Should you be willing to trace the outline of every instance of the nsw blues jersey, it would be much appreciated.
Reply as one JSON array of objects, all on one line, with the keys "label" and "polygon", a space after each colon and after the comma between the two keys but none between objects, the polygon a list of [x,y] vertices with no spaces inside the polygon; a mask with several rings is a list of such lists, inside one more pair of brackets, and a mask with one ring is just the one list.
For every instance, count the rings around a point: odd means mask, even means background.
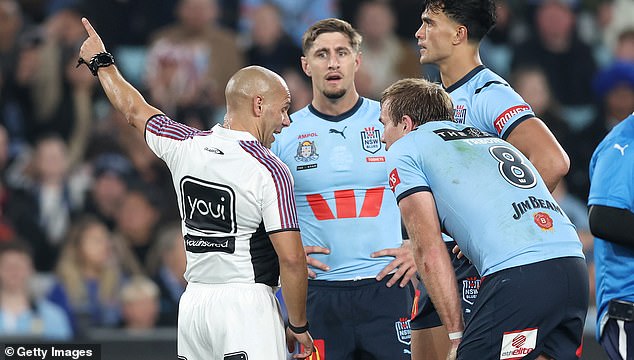
[{"label": "nsw blues jersey", "polygon": [[448,121],[434,121],[421,126],[397,141],[391,146],[387,156],[390,184],[398,201],[416,192],[431,191],[435,199],[442,228],[454,239],[483,277],[508,268],[554,258],[571,256],[583,258],[582,247],[573,225],[553,198],[532,164],[515,148],[503,140],[474,128]]},{"label": "nsw blues jersey", "polygon": [[[598,205],[624,209],[634,212],[634,116],[633,114],[615,127],[598,146],[591,159],[590,168],[591,185],[589,194],[588,205]],[[600,322],[597,328],[597,337],[600,333],[607,310],[607,305],[611,299],[619,299],[634,302],[634,269],[634,251],[629,248],[597,238],[594,240],[594,252],[596,271],[596,296],[598,313]]]},{"label": "nsw blues jersey", "polygon": [[535,116],[531,108],[508,84],[505,80],[481,64],[460,80],[446,89],[452,99],[454,106],[454,120],[459,123],[468,125],[497,136],[506,139],[514,127],[522,121]]},{"label": "nsw blues jersey", "polygon": [[345,280],[374,277],[394,258],[389,257],[371,258],[370,254],[374,251],[401,246],[402,240],[399,210],[387,184],[384,146],[380,141],[383,127],[379,120],[380,107],[378,102],[361,97],[356,105],[346,113],[336,116],[323,115],[310,105],[293,114],[291,126],[277,136],[272,149],[290,169],[295,180],[295,195],[300,226],[304,245],[314,245],[330,248],[331,254],[311,254],[315,258],[330,266],[331,270],[326,272],[315,269],[318,280]]}]

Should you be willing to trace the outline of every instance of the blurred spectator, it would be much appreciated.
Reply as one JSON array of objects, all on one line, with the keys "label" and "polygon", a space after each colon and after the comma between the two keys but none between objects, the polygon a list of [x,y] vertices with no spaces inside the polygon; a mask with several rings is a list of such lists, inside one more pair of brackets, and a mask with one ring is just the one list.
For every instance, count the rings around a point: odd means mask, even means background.
[{"label": "blurred spectator", "polygon": [[250,65],[260,65],[281,74],[284,69],[294,67],[301,70],[300,61],[302,51],[284,31],[278,8],[274,5],[269,3],[265,3],[252,10],[251,15],[252,26],[250,31],[251,44],[246,51],[247,61]]},{"label": "blurred spectator", "polygon": [[144,276],[137,275],[133,277],[123,285],[120,294],[120,298],[122,309],[122,317],[123,327],[127,330],[129,334],[142,334],[153,329],[156,326],[159,315],[159,289],[153,281]]},{"label": "blurred spectator", "polygon": [[363,37],[361,48],[363,56],[357,78],[357,89],[361,95],[377,100],[385,88],[400,78],[421,77],[421,69],[416,48],[398,38],[395,32],[396,19],[389,5],[383,1],[376,0],[363,2],[359,8],[356,19],[356,27]]},{"label": "blurred spectator", "polygon": [[180,0],[177,7],[177,22],[162,29],[153,34],[153,41],[149,49],[146,78],[151,102],[173,116],[177,116],[178,108],[206,106],[211,109],[224,106],[224,89],[231,75],[244,65],[243,55],[238,47],[236,34],[219,27],[218,22],[219,11],[216,0]]},{"label": "blurred spectator", "polygon": [[81,209],[85,185],[79,177],[72,177],[69,166],[68,150],[65,142],[57,135],[51,134],[42,137],[37,142],[31,158],[23,172],[21,180],[24,189],[19,196],[21,213],[28,213],[33,220],[29,222],[22,222],[21,226],[30,227],[34,226],[38,229],[16,229],[34,246],[35,254],[35,264],[38,271],[49,271],[53,269],[59,252],[60,244],[70,225],[71,217]]},{"label": "blurred spectator", "polygon": [[113,237],[104,224],[95,218],[87,216],[75,221],[64,246],[56,270],[57,280],[49,295],[49,299],[64,308],[78,336],[91,327],[109,327],[116,326],[120,320],[120,305],[118,301],[119,290],[124,280],[124,269],[129,269],[130,273],[138,272],[139,266],[134,263],[133,256],[125,253],[127,248],[113,243]]},{"label": "blurred spectator", "polygon": [[34,338],[52,340],[69,340],[72,336],[71,327],[62,309],[58,306],[46,300],[35,298],[30,288],[30,282],[34,274],[30,249],[27,245],[15,240],[0,243],[0,336]]},{"label": "blurred spectator", "polygon": [[144,188],[138,187],[130,189],[126,195],[116,216],[116,225],[115,236],[120,237],[123,243],[126,244],[135,256],[137,261],[146,269],[149,250],[154,243],[157,235],[157,229],[160,223],[161,215],[158,194],[152,189],[144,185]]},{"label": "blurred spectator", "polygon": [[617,61],[622,61],[627,62],[634,63],[634,26],[623,31],[619,34],[617,42],[614,51],[614,56]]},{"label": "blurred spectator", "polygon": [[24,98],[19,91],[19,73],[24,73],[25,65],[20,70],[20,65],[22,52],[28,53],[27,49],[31,48],[32,42],[24,34],[23,16],[18,2],[14,0],[0,0],[0,124],[4,125],[10,136],[12,143],[11,151],[13,155],[19,150],[19,145],[24,141],[26,129],[24,123],[25,114]]},{"label": "blurred spectator", "polygon": [[634,63],[622,62],[617,62],[604,69],[596,75],[593,85],[597,97],[601,100],[600,111],[598,116],[590,126],[580,133],[576,135],[576,145],[579,151],[577,155],[579,157],[578,161],[584,161],[586,170],[583,174],[583,181],[586,197],[589,189],[589,176],[587,171],[593,151],[612,128],[634,111]]},{"label": "blurred spectator", "polygon": [[527,31],[526,26],[522,20],[510,5],[508,0],[501,0],[497,2],[496,13],[496,23],[494,27],[483,39],[480,46],[480,53],[484,64],[505,79],[509,76],[510,72],[511,60],[513,51],[512,47],[521,41],[525,39]]},{"label": "blurred spectator", "polygon": [[599,20],[602,37],[602,41],[607,49],[614,51],[620,35],[625,30],[634,28],[634,17],[631,15],[634,14],[634,3],[630,0],[603,0],[598,8],[597,15]]},{"label": "blurred spectator", "polygon": [[253,12],[262,5],[267,3],[275,5],[280,11],[285,31],[289,34],[297,46],[301,46],[302,42],[302,36],[306,29],[316,21],[327,18],[336,17],[338,13],[337,4],[338,0],[241,0],[241,28],[243,32],[249,32],[252,26],[251,21]]},{"label": "blurred spectator", "polygon": [[552,94],[544,71],[537,66],[517,68],[511,75],[512,82],[515,89],[529,104],[537,116],[541,118],[568,154],[570,159],[570,169],[565,178],[568,190],[576,197],[585,201],[588,190],[587,175],[589,160],[585,145],[580,142],[577,134],[573,133],[568,124],[561,116],[559,104]]},{"label": "blurred spectator", "polygon": [[294,66],[286,69],[280,74],[285,80],[292,95],[291,100],[291,105],[289,109],[289,113],[293,113],[308,105],[312,100],[312,84],[309,78],[303,72],[298,70]]},{"label": "blurred spectator", "polygon": [[148,256],[148,266],[149,274],[157,285],[160,291],[160,315],[158,324],[162,326],[176,326],[177,322],[178,306],[181,296],[185,289],[187,283],[185,280],[184,275],[186,268],[186,255],[182,233],[181,224],[176,222],[167,225],[158,231],[159,235]]},{"label": "blurred spectator", "polygon": [[110,230],[114,230],[116,222],[116,217],[122,204],[131,183],[135,181],[135,172],[133,166],[124,156],[114,153],[104,153],[96,158],[93,162],[93,182],[91,187],[86,195],[84,211],[95,216],[105,224]]},{"label": "blurred spectator", "polygon": [[92,118],[93,107],[92,96],[97,79],[89,73],[75,68],[77,61],[77,49],[84,37],[85,31],[81,23],[82,10],[78,7],[69,5],[60,9],[47,18],[44,28],[42,45],[38,49],[38,54],[34,73],[25,84],[31,103],[34,107],[34,115],[29,119],[29,141],[33,142],[43,134],[56,133],[68,142],[73,163],[79,161],[84,152]]},{"label": "blurred spectator", "polygon": [[594,105],[591,86],[591,80],[596,70],[596,64],[591,48],[580,40],[576,31],[576,15],[570,1],[558,0],[543,0],[538,6],[536,13],[536,34],[524,42],[515,47],[513,57],[511,69],[516,69],[521,66],[534,65],[540,66],[545,72],[554,96],[561,105],[562,115],[573,131],[579,131],[588,125],[594,117],[596,112]]}]

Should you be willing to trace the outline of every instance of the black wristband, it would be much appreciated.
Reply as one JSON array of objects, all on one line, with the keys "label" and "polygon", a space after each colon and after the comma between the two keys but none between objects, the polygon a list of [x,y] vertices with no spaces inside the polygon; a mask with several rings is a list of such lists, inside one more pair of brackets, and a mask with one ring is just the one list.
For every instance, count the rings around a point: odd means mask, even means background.
[{"label": "black wristband", "polygon": [[309,329],[309,324],[307,321],[305,325],[298,327],[292,325],[289,320],[289,322],[287,322],[287,327],[293,332],[297,334],[299,334],[307,332]]},{"label": "black wristband", "polygon": [[100,53],[96,54],[87,62],[83,58],[79,58],[76,67],[78,67],[84,63],[89,69],[94,76],[97,76],[98,69],[101,67],[106,67],[114,64],[115,62],[114,58],[111,53],[105,52]]}]

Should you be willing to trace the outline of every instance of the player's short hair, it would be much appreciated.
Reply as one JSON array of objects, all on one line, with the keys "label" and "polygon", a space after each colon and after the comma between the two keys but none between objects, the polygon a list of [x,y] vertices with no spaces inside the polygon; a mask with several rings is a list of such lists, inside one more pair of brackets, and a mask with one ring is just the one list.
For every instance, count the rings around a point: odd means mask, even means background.
[{"label": "player's short hair", "polygon": [[427,10],[434,13],[444,12],[447,17],[456,22],[467,27],[468,41],[480,42],[485,35],[493,28],[496,22],[496,0],[423,0],[423,11]]},{"label": "player's short hair", "polygon": [[409,116],[416,126],[432,121],[453,120],[453,105],[449,94],[439,85],[420,78],[407,78],[398,81],[389,86],[382,94],[381,99],[381,106],[387,106],[389,115],[394,125],[397,125],[405,115]]},{"label": "player's short hair", "polygon": [[327,18],[319,21],[313,24],[304,34],[302,40],[302,46],[303,54],[307,55],[314,42],[319,35],[326,33],[340,33],[346,36],[349,40],[351,47],[355,52],[359,52],[362,41],[362,36],[351,24],[343,20],[334,18]]}]

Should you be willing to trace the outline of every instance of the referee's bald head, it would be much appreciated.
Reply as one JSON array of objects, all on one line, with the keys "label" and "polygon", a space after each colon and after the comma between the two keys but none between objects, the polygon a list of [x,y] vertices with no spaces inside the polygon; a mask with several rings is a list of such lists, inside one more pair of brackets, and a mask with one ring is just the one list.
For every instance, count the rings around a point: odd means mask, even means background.
[{"label": "referee's bald head", "polygon": [[270,70],[260,66],[248,66],[240,70],[233,75],[227,84],[225,91],[227,106],[228,111],[240,111],[240,107],[251,104],[249,100],[256,96],[261,96],[266,98],[267,96],[280,91],[287,92],[287,85],[281,76]]}]

